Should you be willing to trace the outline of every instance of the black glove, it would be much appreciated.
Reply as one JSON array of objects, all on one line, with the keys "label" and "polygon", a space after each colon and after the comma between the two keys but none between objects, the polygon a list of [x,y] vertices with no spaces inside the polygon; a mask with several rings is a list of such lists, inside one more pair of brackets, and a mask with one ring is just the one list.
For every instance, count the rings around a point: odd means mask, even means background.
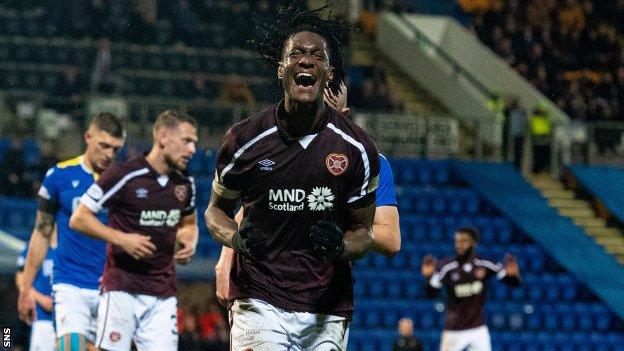
[{"label": "black glove", "polygon": [[330,259],[341,257],[345,250],[345,244],[343,240],[344,234],[342,230],[334,223],[323,220],[320,220],[311,227],[310,237],[314,251],[318,253],[323,257]]},{"label": "black glove", "polygon": [[267,250],[265,240],[257,235],[252,235],[254,226],[252,222],[248,222],[236,232],[232,238],[232,248],[238,253],[248,258],[255,259],[264,259]]}]

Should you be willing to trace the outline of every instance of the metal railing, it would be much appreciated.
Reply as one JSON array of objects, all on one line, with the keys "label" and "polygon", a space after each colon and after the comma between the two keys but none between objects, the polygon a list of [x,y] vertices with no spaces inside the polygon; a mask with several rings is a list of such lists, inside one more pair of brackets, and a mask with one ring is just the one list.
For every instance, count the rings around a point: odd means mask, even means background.
[{"label": "metal railing", "polygon": [[410,29],[415,36],[415,40],[419,41],[429,47],[450,66],[452,67],[455,72],[465,78],[467,82],[468,82],[485,96],[489,98],[493,98],[496,95],[491,91],[472,74],[466,70],[452,57],[447,53],[441,47],[431,40],[419,29],[411,22],[405,13],[396,13],[398,18],[401,20],[404,25]]}]

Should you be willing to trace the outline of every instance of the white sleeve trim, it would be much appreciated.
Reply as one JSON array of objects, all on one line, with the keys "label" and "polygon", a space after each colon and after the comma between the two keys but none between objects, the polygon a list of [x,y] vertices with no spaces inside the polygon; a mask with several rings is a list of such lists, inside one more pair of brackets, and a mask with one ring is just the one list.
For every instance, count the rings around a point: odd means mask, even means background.
[{"label": "white sleeve trim", "polygon": [[429,283],[431,286],[437,289],[439,289],[443,287],[442,282],[441,284],[442,276],[438,273],[434,273],[434,275],[430,278]]},{"label": "white sleeve trim", "polygon": [[[360,195],[352,197],[346,202],[351,203],[360,199],[368,193],[367,189],[370,179],[370,164],[369,159],[363,144],[357,141],[352,137],[348,135],[344,132],[331,123],[328,123],[328,127],[343,138],[345,140],[356,147],[360,152],[363,163],[364,171],[364,176],[363,183],[361,187]],[[376,189],[371,189],[370,192],[374,191]]]},{"label": "white sleeve trim", "polygon": [[96,213],[96,214],[100,212],[102,208],[102,206],[100,205],[94,200],[86,193],[81,196],[80,201],[83,204],[88,208],[94,213]]},{"label": "white sleeve trim", "polygon": [[502,268],[504,269],[502,269],[497,273],[496,278],[500,280],[506,277],[507,276],[507,272],[506,269]]},{"label": "white sleeve trim", "polygon": [[497,264],[488,260],[482,259],[475,259],[475,261],[474,261],[476,265],[485,267],[497,273],[499,273],[503,268],[501,264],[499,263]]},{"label": "white sleeve trim", "polygon": [[38,196],[46,200],[50,200],[51,197],[47,188],[43,185],[42,184],[38,192]]}]

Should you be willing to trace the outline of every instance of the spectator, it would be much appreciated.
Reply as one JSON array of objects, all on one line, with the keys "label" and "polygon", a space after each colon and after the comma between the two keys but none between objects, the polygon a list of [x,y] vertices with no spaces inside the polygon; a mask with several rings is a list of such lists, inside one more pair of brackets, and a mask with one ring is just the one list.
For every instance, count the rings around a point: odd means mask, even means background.
[{"label": "spectator", "polygon": [[232,73],[223,81],[220,87],[217,102],[224,106],[244,105],[249,111],[253,111],[255,107],[255,99],[253,93],[242,77],[234,73]]},{"label": "spectator", "polygon": [[206,74],[202,71],[197,71],[193,76],[193,92],[192,96],[203,98],[210,100],[213,100],[215,97],[215,92],[208,83]]},{"label": "spectator", "polygon": [[551,126],[548,111],[546,105],[542,103],[536,107],[530,118],[530,126],[533,155],[533,173],[539,173],[548,171],[550,162],[551,132]]},{"label": "spectator", "polygon": [[63,78],[57,82],[57,84],[53,93],[58,96],[64,98],[64,101],[53,104],[53,108],[62,113],[70,113],[79,109],[82,88],[78,79],[78,71],[76,67],[72,65],[65,68]]},{"label": "spectator", "polygon": [[504,155],[507,159],[512,161],[517,169],[521,169],[521,164],[523,157],[524,142],[527,128],[527,112],[520,105],[517,97],[513,97],[505,110],[505,128],[507,136],[504,141],[506,146]]},{"label": "spectator", "polygon": [[24,178],[26,167],[24,161],[24,153],[23,142],[21,138],[17,137],[11,139],[11,144],[9,148],[6,152],[2,161],[2,167],[0,167],[0,194],[7,196],[19,196],[23,197],[29,195],[30,186],[27,183]]},{"label": "spectator", "polygon": [[416,337],[413,335],[414,331],[413,322],[410,318],[401,318],[398,323],[398,336],[394,343],[392,350],[395,351],[423,351],[423,347]]},{"label": "spectator", "polygon": [[195,315],[191,313],[184,313],[182,316],[182,330],[180,334],[178,345],[178,349],[181,351],[202,351],[202,344],[200,339],[200,335],[198,331],[197,322]]},{"label": "spectator", "polygon": [[121,78],[114,72],[112,62],[112,55],[110,45],[110,40],[107,38],[103,38],[99,40],[99,45],[91,76],[91,92],[98,92],[110,94],[119,92],[121,88]]},{"label": "spectator", "polygon": [[198,318],[199,332],[203,342],[207,349],[216,351],[227,350],[228,346],[228,333],[225,321],[219,309],[213,299],[209,301],[207,310],[203,313],[200,314]]}]

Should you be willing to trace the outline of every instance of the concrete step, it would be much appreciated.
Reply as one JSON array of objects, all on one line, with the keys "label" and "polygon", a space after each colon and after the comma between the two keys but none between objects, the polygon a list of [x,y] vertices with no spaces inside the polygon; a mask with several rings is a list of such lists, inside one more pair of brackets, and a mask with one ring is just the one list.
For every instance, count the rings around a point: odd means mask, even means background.
[{"label": "concrete step", "polygon": [[595,217],[596,215],[594,210],[590,208],[558,208],[557,210],[560,215],[573,218],[580,218]]},{"label": "concrete step", "polygon": [[552,198],[548,199],[548,203],[551,207],[560,208],[574,208],[593,209],[592,205],[585,201],[576,199],[560,198]]},{"label": "concrete step", "polygon": [[576,194],[572,191],[568,190],[566,190],[565,190],[543,189],[542,192],[543,196],[547,198],[548,199],[574,199]]},{"label": "concrete step", "polygon": [[542,190],[548,189],[557,190],[565,190],[565,186],[560,182],[559,182],[551,180],[549,181],[539,181],[531,182],[532,185],[536,188]]},{"label": "concrete step", "polygon": [[584,228],[586,232],[587,232],[593,236],[600,237],[624,237],[622,233],[616,228],[604,227],[600,227],[596,226],[596,227],[589,226]]},{"label": "concrete step", "polygon": [[606,222],[604,219],[595,217],[591,218],[592,217],[581,217],[577,218],[571,218],[572,220],[575,224],[584,228],[589,227],[606,227]]},{"label": "concrete step", "polygon": [[624,255],[624,244],[620,245],[602,245],[605,247],[606,251],[612,254],[617,255]]},{"label": "concrete step", "polygon": [[606,247],[611,247],[622,246],[624,249],[624,238],[618,236],[615,236],[611,237],[594,237],[595,241]]}]

